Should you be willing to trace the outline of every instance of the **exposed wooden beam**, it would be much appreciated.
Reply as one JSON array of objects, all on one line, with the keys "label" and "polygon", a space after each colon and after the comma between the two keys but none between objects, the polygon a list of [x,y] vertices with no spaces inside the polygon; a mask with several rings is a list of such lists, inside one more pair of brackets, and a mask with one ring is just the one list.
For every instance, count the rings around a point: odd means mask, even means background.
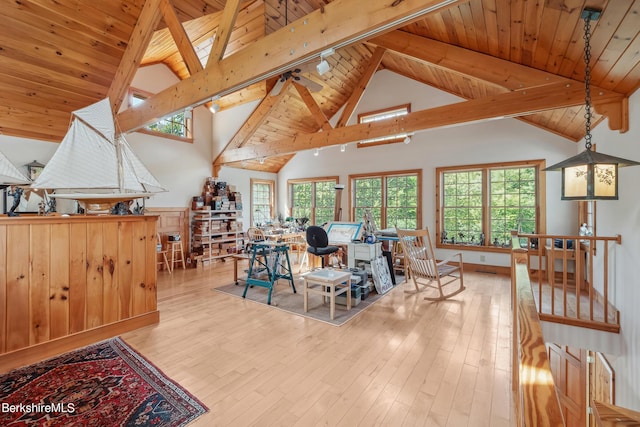
[{"label": "exposed wooden beam", "polygon": [[[311,149],[342,144],[405,132],[416,132],[428,129],[499,118],[515,117],[552,109],[581,105],[584,101],[584,87],[577,84],[554,83],[545,86],[504,93],[485,98],[452,104],[411,113],[399,118],[338,128],[328,131],[302,135],[268,144],[252,145],[225,152],[218,157],[217,162],[221,164],[244,160],[281,155]],[[593,103],[621,102],[623,95],[611,92],[596,96]]]},{"label": "exposed wooden beam", "polygon": [[305,104],[311,113],[313,117],[318,125],[323,131],[333,129],[327,118],[307,88],[299,84],[294,82],[293,84],[298,93]]},{"label": "exposed wooden beam", "polygon": [[209,67],[147,99],[145,103],[128,109],[118,114],[118,121],[123,132],[129,132],[186,107],[196,105],[215,95],[225,95],[260,80],[277,75],[318,55],[327,48],[344,46],[415,21],[434,11],[457,4],[463,0],[405,0],[391,4],[386,0],[335,0],[322,9],[313,12],[214,64]]},{"label": "exposed wooden beam", "polygon": [[213,63],[219,62],[223,57],[233,29],[240,8],[241,2],[240,0],[228,0],[223,11],[222,18],[217,30],[211,50],[206,65],[208,67]]},{"label": "exposed wooden beam", "polygon": [[161,0],[160,5],[163,18],[169,30],[181,56],[190,74],[192,75],[203,69],[202,65],[189,38],[189,37],[181,23],[173,6],[170,0]]},{"label": "exposed wooden beam", "polygon": [[279,94],[274,96],[268,94],[248,118],[227,145],[224,149],[234,149],[242,146],[264,122],[265,120],[280,102],[284,97],[291,83],[291,78],[284,83]]},{"label": "exposed wooden beam", "polygon": [[346,103],[341,116],[336,124],[336,127],[345,127],[360,101],[365,90],[371,79],[377,70],[387,48],[377,47],[371,58],[367,68],[362,77],[354,89]]},{"label": "exposed wooden beam", "polygon": [[[583,82],[533,68],[488,55],[402,31],[393,31],[369,40],[370,43],[383,47],[403,55],[426,62],[447,72],[453,72],[468,78],[481,80],[485,83],[504,91],[513,90],[521,90],[556,83],[562,83],[570,85],[584,85]],[[603,107],[598,112],[608,117],[610,128],[624,132],[628,131],[628,112],[623,105],[617,102]],[[606,94],[618,100],[626,99],[621,94],[591,85],[592,93]]]},{"label": "exposed wooden beam", "polygon": [[155,29],[160,21],[161,15],[159,8],[159,4],[161,0],[146,0],[143,6],[138,19],[134,27],[131,37],[115,74],[111,85],[108,91],[108,95],[114,112],[119,110],[125,98],[128,89],[138,68]]},{"label": "exposed wooden beam", "polygon": [[571,80],[557,75],[463,48],[433,40],[428,38],[400,31],[393,31],[369,40],[373,44],[384,47],[400,54],[423,61],[449,72],[453,72],[466,77],[479,79],[496,87],[513,90]]}]

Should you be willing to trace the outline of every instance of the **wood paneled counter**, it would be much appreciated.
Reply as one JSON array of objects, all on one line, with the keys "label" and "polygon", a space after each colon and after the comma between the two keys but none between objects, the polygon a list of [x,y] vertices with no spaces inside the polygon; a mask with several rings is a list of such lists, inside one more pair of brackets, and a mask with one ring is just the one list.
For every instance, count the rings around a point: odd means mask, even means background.
[{"label": "wood paneled counter", "polygon": [[139,327],[158,322],[156,286],[157,281],[155,240],[157,216],[78,216],[69,217],[55,216],[0,217],[0,372],[61,351],[101,340]]}]

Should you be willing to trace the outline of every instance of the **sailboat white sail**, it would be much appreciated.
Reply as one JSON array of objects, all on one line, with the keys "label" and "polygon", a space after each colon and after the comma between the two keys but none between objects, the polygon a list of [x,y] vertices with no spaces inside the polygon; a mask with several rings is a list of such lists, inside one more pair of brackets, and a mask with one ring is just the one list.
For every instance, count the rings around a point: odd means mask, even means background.
[{"label": "sailboat white sail", "polygon": [[116,135],[115,123],[109,99],[106,98],[85,108],[73,112],[71,126],[54,155],[33,184],[32,187],[58,190],[52,197],[78,200],[82,204],[98,204],[111,203],[149,196],[156,192],[166,191],[133,152],[123,135]]},{"label": "sailboat white sail", "polygon": [[27,177],[14,166],[2,152],[0,152],[0,184],[26,184],[31,182]]}]

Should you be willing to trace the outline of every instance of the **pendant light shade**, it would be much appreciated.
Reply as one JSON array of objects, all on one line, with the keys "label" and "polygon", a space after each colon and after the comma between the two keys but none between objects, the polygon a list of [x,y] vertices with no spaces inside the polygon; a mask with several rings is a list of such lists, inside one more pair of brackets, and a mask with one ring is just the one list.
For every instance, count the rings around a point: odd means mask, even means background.
[{"label": "pendant light shade", "polygon": [[618,200],[618,167],[640,165],[638,162],[604,154],[592,151],[591,136],[591,121],[592,117],[591,106],[590,83],[591,76],[590,63],[591,56],[590,47],[590,22],[599,18],[601,11],[585,7],[581,16],[585,23],[584,27],[585,53],[585,109],[586,129],[585,144],[586,150],[579,154],[566,160],[546,168],[547,171],[562,171],[562,200]]}]

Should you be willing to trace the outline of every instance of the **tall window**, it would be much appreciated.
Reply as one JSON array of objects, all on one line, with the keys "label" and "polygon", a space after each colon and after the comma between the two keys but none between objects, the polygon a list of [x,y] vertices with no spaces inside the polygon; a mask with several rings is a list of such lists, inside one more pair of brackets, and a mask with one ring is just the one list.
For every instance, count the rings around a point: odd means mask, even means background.
[{"label": "tall window", "polygon": [[437,237],[439,245],[459,245],[491,247],[507,247],[510,243],[512,230],[518,230],[525,233],[544,232],[544,221],[539,216],[539,212],[544,212],[544,198],[541,194],[540,178],[545,161],[535,161],[439,168],[436,192],[440,205],[440,214],[437,218]]},{"label": "tall window", "polygon": [[275,182],[272,180],[263,180],[251,179],[251,224],[254,226],[265,224],[275,217],[274,212],[274,193]]},{"label": "tall window", "polygon": [[[358,124],[369,123],[392,119],[409,114],[411,110],[410,104],[406,104],[379,110],[365,113],[358,115]],[[401,142],[410,135],[407,133],[400,133],[391,135],[390,135],[367,139],[361,141],[357,144],[358,148]]]},{"label": "tall window", "polygon": [[[165,137],[170,137],[175,139],[192,141],[192,133],[193,121],[192,116],[188,117],[184,111],[169,117],[164,118],[157,122],[146,126],[142,129],[137,130],[140,132],[154,134],[160,134]],[[136,106],[141,104],[153,94],[136,89],[129,89],[129,106]]]},{"label": "tall window", "polygon": [[362,220],[366,211],[370,211],[377,227],[381,229],[395,227],[406,229],[415,229],[421,227],[421,170],[393,172],[350,176],[351,194],[351,220],[356,221]]},{"label": "tall window", "polygon": [[333,220],[336,194],[335,185],[338,182],[337,177],[329,177],[325,178],[321,178],[297,180],[292,180],[288,181],[291,211],[290,215],[295,218],[309,218],[311,224],[315,224],[320,225],[326,222]]}]

